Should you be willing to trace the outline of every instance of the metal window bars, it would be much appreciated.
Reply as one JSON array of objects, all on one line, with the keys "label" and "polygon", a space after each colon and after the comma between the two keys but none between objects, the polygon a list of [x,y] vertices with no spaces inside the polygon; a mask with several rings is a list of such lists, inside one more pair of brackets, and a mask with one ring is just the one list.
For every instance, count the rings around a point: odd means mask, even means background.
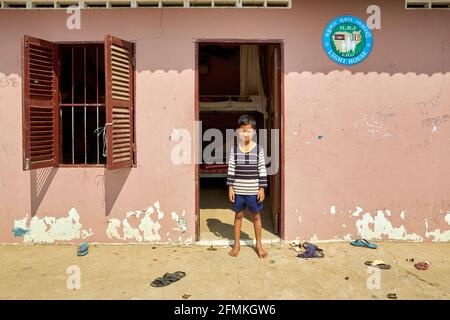
[{"label": "metal window bars", "polygon": [[[100,51],[101,45],[89,45],[95,49],[95,102],[89,103],[87,88],[88,86],[87,45],[65,45],[64,48],[69,48],[71,53],[70,62],[71,75],[70,102],[65,101],[61,101],[60,106],[61,130],[61,163],[66,164],[77,165],[104,164],[106,161],[106,147],[105,136],[100,140],[100,136],[103,132],[105,116],[105,105],[100,98],[105,94],[100,92],[100,81],[104,74],[100,74],[99,65],[104,62],[99,59],[102,54]],[[82,49],[83,52],[82,57],[82,87],[75,77],[75,69],[76,64],[75,57],[75,49]],[[80,93],[82,88],[82,102],[79,97],[76,92]],[[68,120],[70,123],[70,132],[66,129]],[[93,146],[95,143],[95,161],[93,158]],[[95,129],[92,128],[92,122],[95,122]],[[79,114],[82,113],[82,120]]]},{"label": "metal window bars", "polygon": [[408,9],[450,9],[450,1],[437,0],[425,1],[409,0],[405,0],[405,8]]}]

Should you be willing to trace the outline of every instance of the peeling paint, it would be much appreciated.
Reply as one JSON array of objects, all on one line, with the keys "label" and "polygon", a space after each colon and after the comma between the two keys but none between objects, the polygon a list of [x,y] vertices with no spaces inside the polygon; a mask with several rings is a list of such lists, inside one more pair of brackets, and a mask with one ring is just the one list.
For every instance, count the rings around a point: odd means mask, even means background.
[{"label": "peeling paint", "polygon": [[164,215],[165,214],[161,211],[160,210],[160,205],[158,201],[154,202],[154,205],[157,211],[158,215],[158,220],[159,220],[163,219]]},{"label": "peeling paint", "polygon": [[[370,239],[382,239],[382,236],[385,235],[390,239],[395,240],[406,240],[423,241],[423,237],[415,233],[408,234],[403,224],[399,227],[394,227],[390,221],[386,218],[385,213],[381,210],[377,210],[376,216],[374,217],[368,212],[363,215],[362,218],[356,221],[356,225],[359,236],[363,238]],[[373,224],[373,228],[369,227]]]},{"label": "peeling paint", "polygon": [[334,215],[335,213],[336,215],[336,208],[337,207],[334,206],[330,207],[330,214]]},{"label": "peeling paint", "polygon": [[426,231],[425,235],[427,238],[434,237],[433,242],[441,242],[450,241],[450,230],[449,230],[442,232],[441,233],[440,229],[437,229],[433,231]]},{"label": "peeling paint", "polygon": [[107,235],[110,239],[113,238],[121,239],[121,237],[118,231],[119,227],[120,229],[121,221],[118,219],[116,219],[112,218],[114,219],[109,219],[109,222],[106,231]]},{"label": "peeling paint", "polygon": [[177,224],[180,230],[183,234],[186,232],[187,228],[187,222],[184,218],[180,218],[177,222]]},{"label": "peeling paint", "polygon": [[318,241],[319,240],[316,234],[314,234],[310,239],[310,241]]},{"label": "peeling paint", "polygon": [[[114,218],[109,220],[106,232],[109,239],[114,239],[113,238],[121,240],[134,240],[138,242],[155,242],[161,240],[161,235],[159,234],[161,227],[160,221],[166,216],[161,209],[158,200],[144,211],[140,210],[130,211],[126,213],[126,218],[122,220]],[[185,218],[180,218],[176,212],[172,212],[171,217],[177,224],[177,228],[173,229],[184,234],[187,229],[187,223]],[[140,222],[136,227],[131,224],[131,221],[135,221],[136,219]],[[168,241],[172,241],[167,231],[165,236],[168,237]],[[185,209],[180,216],[185,216]],[[180,235],[178,239],[182,240],[182,235]],[[190,242],[188,238],[185,242]]]},{"label": "peeling paint", "polygon": [[[118,219],[109,219],[108,225],[106,231],[107,236],[111,239],[114,238],[121,240],[135,240],[139,242],[146,241],[157,241],[161,240],[159,233],[161,226],[158,221],[153,220],[151,216],[153,215],[154,211],[153,207],[149,207],[144,213],[140,210],[126,212],[126,218],[121,221]],[[128,218],[136,217],[139,221],[139,225],[135,228],[131,226]],[[123,235],[122,237],[119,231],[121,229]],[[157,208],[155,204],[155,206],[159,212],[159,203]],[[140,216],[144,216],[139,220]]]},{"label": "peeling paint", "polygon": [[447,223],[449,226],[450,224],[450,212],[447,211],[447,213],[444,219]]},{"label": "peeling paint", "polygon": [[30,221],[28,219],[28,214],[25,218],[14,221],[14,229],[23,229],[28,231],[24,236],[24,243],[53,243],[56,241],[68,241],[78,239],[84,239],[93,235],[92,229],[87,230],[82,229],[82,225],[80,222],[80,216],[75,208],[71,208],[67,217],[55,218],[56,217],[46,216],[40,218],[36,216],[32,217]]},{"label": "peeling paint", "polygon": [[343,237],[343,240],[350,241],[352,241],[352,238],[350,234],[349,233],[347,234]]},{"label": "peeling paint", "polygon": [[[450,230],[442,231],[439,229],[433,230],[429,230],[429,225],[427,219],[424,220],[425,228],[425,232],[423,236],[419,235],[416,233],[408,233],[404,225],[403,224],[395,228],[387,218],[393,215],[389,209],[377,210],[376,216],[374,217],[367,211],[355,224],[357,228],[358,235],[363,238],[370,239],[382,239],[382,236],[387,236],[387,238],[393,240],[422,241],[426,238],[433,238],[432,242],[441,242],[450,241]],[[400,218],[405,222],[406,214],[406,210],[400,210]],[[444,218],[448,225],[450,225],[450,211],[448,211]],[[358,216],[362,209],[358,207],[360,209],[352,214],[354,216]]]},{"label": "peeling paint", "polygon": [[362,211],[363,213],[363,209],[359,207],[356,207],[356,212],[355,210],[352,214],[352,216],[358,217],[359,216]]},{"label": "peeling paint", "polygon": [[[429,238],[433,237],[433,242],[441,242],[450,241],[450,230],[444,231],[441,232],[440,228],[433,231],[428,231],[429,227],[427,219],[425,219],[425,224],[426,230],[425,235],[428,239]],[[444,219],[447,223],[448,224],[450,225],[450,213],[447,213]]]},{"label": "peeling paint", "polygon": [[[172,220],[174,220],[177,224],[178,228],[183,234],[186,232],[187,228],[187,222],[184,218],[180,218],[177,213],[173,211],[171,214]],[[185,211],[183,210],[182,216],[186,215],[185,214]]]}]

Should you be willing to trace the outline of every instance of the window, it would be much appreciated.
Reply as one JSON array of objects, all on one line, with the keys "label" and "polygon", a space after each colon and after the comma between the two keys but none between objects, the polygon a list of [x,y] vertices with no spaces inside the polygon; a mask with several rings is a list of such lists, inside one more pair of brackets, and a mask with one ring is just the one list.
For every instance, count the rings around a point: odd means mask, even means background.
[{"label": "window", "polygon": [[60,146],[61,153],[60,158],[60,164],[106,164],[106,158],[105,150],[106,146],[102,133],[105,125],[105,89],[104,48],[102,44],[71,44],[73,45],[59,45],[60,68],[60,135],[61,139]]},{"label": "window", "polygon": [[107,35],[104,43],[92,44],[57,44],[27,36],[24,36],[24,64],[23,69],[24,93],[23,142],[24,170],[69,164],[81,166],[98,165],[106,165],[108,169],[113,169],[132,166],[135,162],[134,107],[134,47],[132,43]]},{"label": "window", "polygon": [[65,8],[72,5],[76,5],[83,9],[108,8],[106,9],[119,7],[126,8],[138,8],[142,7],[147,8],[225,8],[267,8],[271,9],[276,8],[288,9],[292,8],[293,0],[112,0],[56,0],[52,1],[44,0],[2,0],[0,3],[0,8],[15,8],[38,9],[42,8],[51,9]]},{"label": "window", "polygon": [[425,1],[410,0],[406,0],[405,3],[405,7],[408,9],[450,9],[450,1],[437,0]]}]

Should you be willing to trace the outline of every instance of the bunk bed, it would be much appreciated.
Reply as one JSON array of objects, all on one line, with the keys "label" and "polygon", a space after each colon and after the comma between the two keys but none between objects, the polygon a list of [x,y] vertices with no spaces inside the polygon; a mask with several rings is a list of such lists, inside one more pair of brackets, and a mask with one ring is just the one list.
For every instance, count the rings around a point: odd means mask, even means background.
[{"label": "bunk bed", "polygon": [[[217,109],[209,107],[208,111],[204,111],[200,112],[200,120],[202,123],[202,137],[206,130],[212,128],[220,130],[224,139],[224,144],[222,149],[216,151],[221,153],[223,156],[222,163],[215,163],[211,164],[203,163],[200,164],[200,177],[210,178],[221,177],[226,177],[228,167],[226,155],[229,150],[226,149],[226,129],[236,129],[236,126],[240,117],[245,113],[253,116],[261,128],[265,118],[264,114],[256,110],[253,106],[247,105],[247,107],[236,110],[231,109],[222,110],[225,106],[223,105]],[[212,143],[209,141],[203,141],[202,150],[209,144]]]}]

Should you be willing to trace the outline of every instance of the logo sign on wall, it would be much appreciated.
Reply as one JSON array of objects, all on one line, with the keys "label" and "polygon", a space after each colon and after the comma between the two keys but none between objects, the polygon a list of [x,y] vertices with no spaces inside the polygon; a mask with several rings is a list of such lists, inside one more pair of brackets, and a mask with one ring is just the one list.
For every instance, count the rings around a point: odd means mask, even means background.
[{"label": "logo sign on wall", "polygon": [[373,40],[373,36],[371,30],[364,21],[357,17],[349,15],[337,17],[330,21],[323,32],[322,41],[323,47],[328,56],[335,62],[342,65],[355,65],[360,63],[366,59],[372,50]]}]

